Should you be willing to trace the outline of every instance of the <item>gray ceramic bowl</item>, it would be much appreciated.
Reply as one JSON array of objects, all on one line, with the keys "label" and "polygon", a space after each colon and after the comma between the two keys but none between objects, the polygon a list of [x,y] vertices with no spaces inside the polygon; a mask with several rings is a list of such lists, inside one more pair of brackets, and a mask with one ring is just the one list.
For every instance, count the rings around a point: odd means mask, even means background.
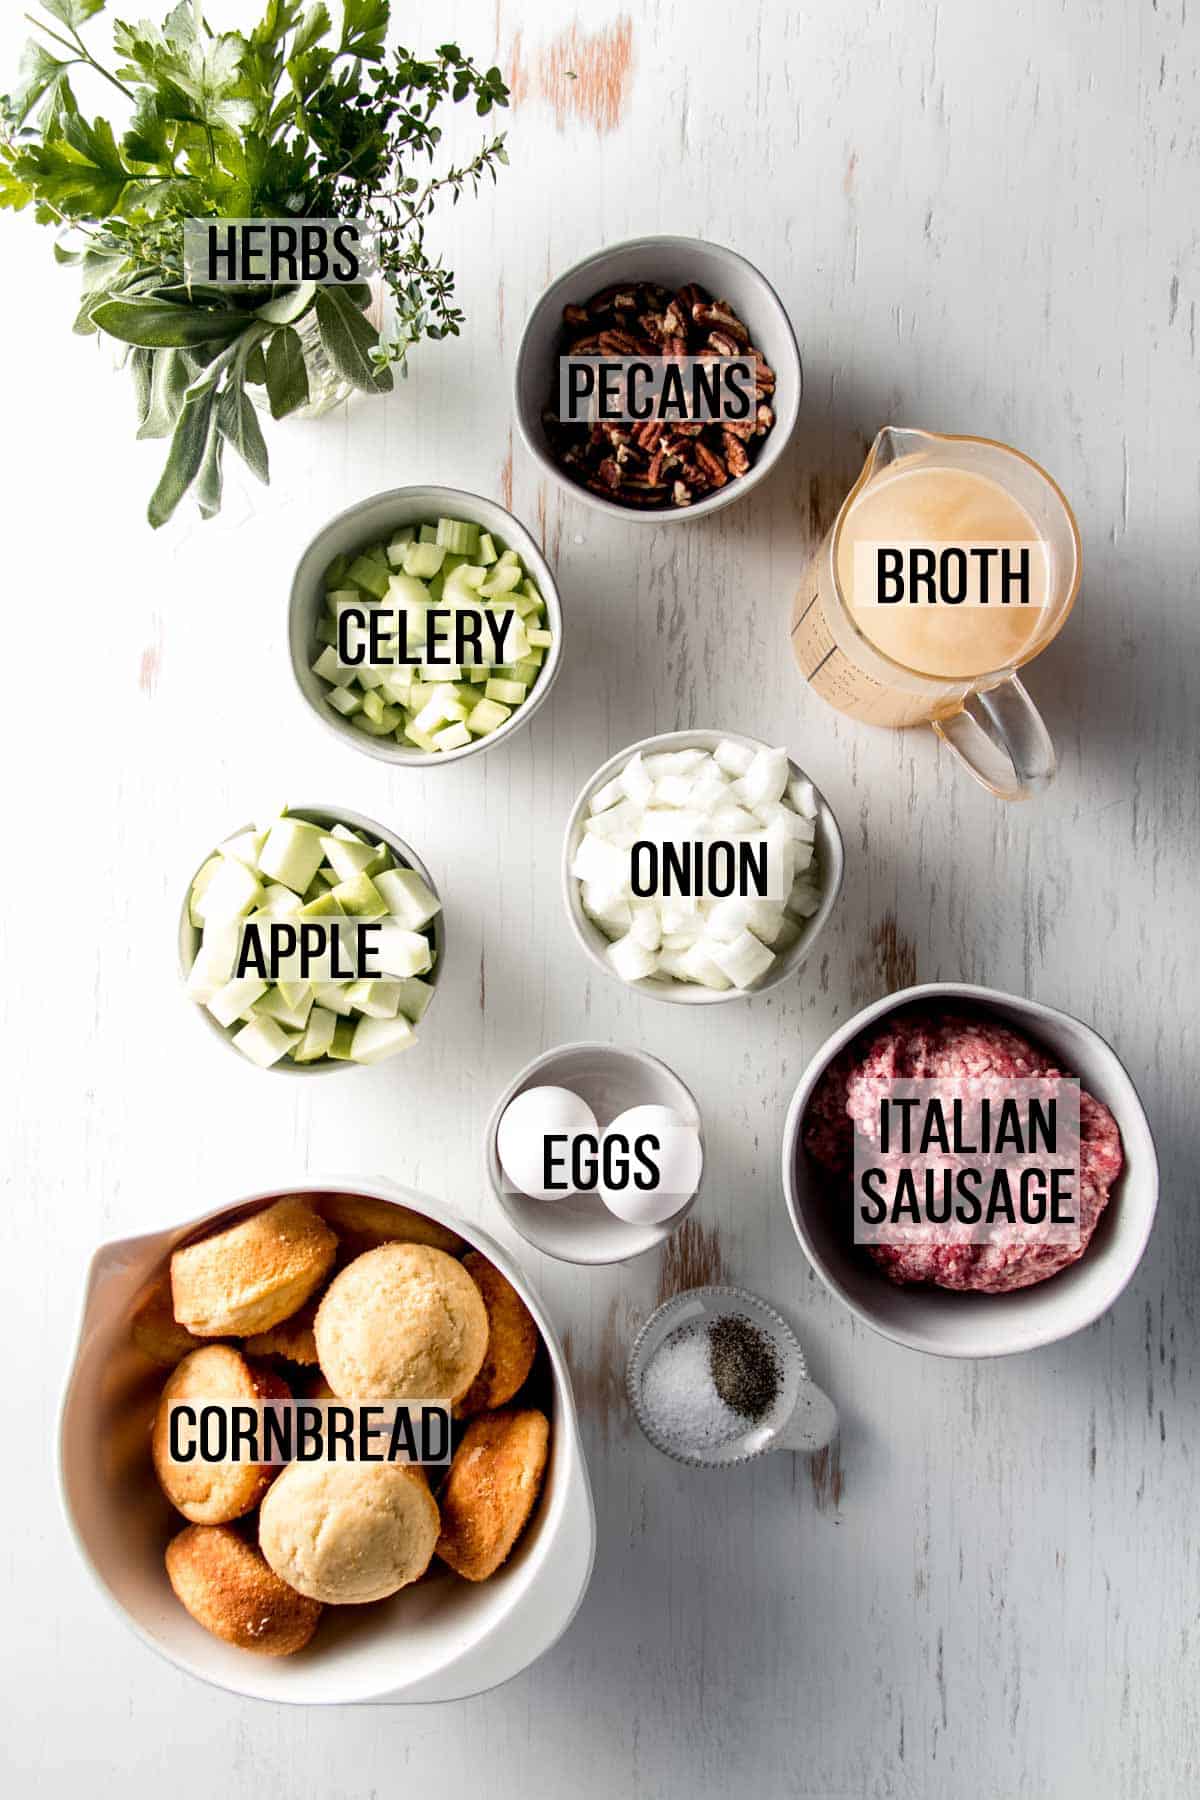
[{"label": "gray ceramic bowl", "polygon": [[[515,411],[522,440],[539,467],[565,490],[588,505],[631,524],[660,524],[693,521],[742,499],[770,472],[785,451],[797,421],[802,387],[802,365],[795,335],[781,299],[763,274],[737,252],[699,239],[671,236],[650,236],[617,244],[585,258],[555,280],[536,303],[528,319],[519,345],[514,378]],[[556,386],[558,346],[564,304],[581,302],[616,282],[636,279],[657,281],[671,288],[695,282],[717,297],[727,299],[778,377],[772,401],[777,418],[749,472],[688,506],[647,509],[619,505],[570,480],[550,453],[541,416]]]},{"label": "gray ceramic bowl", "polygon": [[[832,809],[814,784],[818,813],[815,822],[815,847],[822,898],[817,912],[804,922],[798,940],[781,955],[763,980],[747,989],[716,990],[659,976],[621,984],[655,999],[678,1004],[701,1005],[751,999],[792,978],[807,959],[838,898],[844,873],[844,844]],[[612,779],[635,753],[649,754],[694,748],[712,751],[725,738],[756,751],[765,747],[761,741],[736,732],[695,730],[661,734],[630,745],[609,759],[586,783],[572,809],[565,833],[562,866],[563,896],[574,934],[591,961],[612,979],[621,980],[605,953],[610,941],[583,910],[580,883],[570,870],[584,831],[589,801],[596,790]],[[799,765],[790,761],[790,774],[803,780],[812,780]]]},{"label": "gray ceramic bowl", "polygon": [[[948,1357],[979,1358],[1011,1354],[1053,1343],[1087,1326],[1104,1313],[1132,1279],[1148,1240],[1157,1204],[1158,1170],[1154,1139],[1133,1083],[1112,1047],[1087,1025],[1039,1002],[975,985],[941,982],[907,988],[859,1011],[829,1038],[805,1070],[788,1110],[783,1139],[782,1174],[788,1209],[801,1246],[817,1274],[862,1322],[905,1347]],[[1082,1086],[1111,1110],[1123,1139],[1125,1165],[1085,1254],[1076,1263],[1042,1283],[1004,1294],[956,1292],[925,1286],[899,1286],[890,1282],[850,1240],[848,1207],[840,1210],[830,1196],[827,1178],[806,1154],[800,1137],[804,1115],[817,1082],[835,1056],[863,1032],[913,1004],[954,1007],[990,1015],[1045,1047]]]},{"label": "gray ceramic bowl", "polygon": [[[399,865],[414,870],[435,895],[438,891],[428,869],[408,844],[374,820],[350,810],[317,805],[288,806],[287,815],[330,829],[338,823],[388,845]],[[188,882],[180,912],[178,945],[180,977],[185,983],[199,946],[201,933],[190,921],[189,904],[192,884],[199,869],[217,849],[214,844]],[[266,1072],[308,1077],[366,1065],[326,1057],[311,1063],[296,1063],[286,1056]],[[440,911],[430,924],[435,960],[427,980],[434,989],[434,998],[444,970],[445,956],[444,916]],[[205,1026],[231,1049],[233,1031],[220,1025],[204,1007],[189,999],[188,1004]],[[251,824],[243,824],[226,836],[254,828]],[[428,1009],[417,1034],[426,1029]],[[238,1052],[239,1059],[255,1067]]]},{"label": "gray ceramic bowl", "polygon": [[[373,757],[396,765],[432,768],[477,755],[512,737],[530,721],[549,695],[561,664],[563,628],[562,609],[556,581],[538,546],[526,527],[496,502],[460,490],[429,486],[413,486],[382,492],[338,514],[316,534],[301,557],[290,592],[288,633],[292,670],[300,692],[322,724],[344,742]],[[386,537],[400,527],[435,520],[439,517],[459,518],[475,523],[518,554],[546,603],[548,625],[553,637],[539,677],[525,702],[495,731],[458,749],[433,754],[358,731],[323,699],[327,686],[310,668],[321,648],[315,634],[323,606],[323,573],[334,557]]]}]

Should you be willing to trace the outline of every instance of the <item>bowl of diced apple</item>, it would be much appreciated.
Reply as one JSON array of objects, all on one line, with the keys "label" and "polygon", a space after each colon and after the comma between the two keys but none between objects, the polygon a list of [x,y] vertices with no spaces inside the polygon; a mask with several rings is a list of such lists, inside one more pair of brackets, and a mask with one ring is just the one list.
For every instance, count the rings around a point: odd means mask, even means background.
[{"label": "bowl of diced apple", "polygon": [[562,880],[567,911],[577,939],[594,964],[651,998],[690,1005],[751,998],[794,976],[807,959],[839,896],[845,853],[835,817],[825,798],[787,751],[735,733],[695,730],[663,734],[629,746],[606,762],[583,787],[569,818],[564,841]]},{"label": "bowl of diced apple", "polygon": [[[254,1065],[299,1075],[379,1063],[414,1047],[444,964],[445,941],[440,901],[428,870],[410,847],[375,821],[341,808],[302,805],[236,832],[208,854],[189,883],[179,925],[179,957],[185,992],[208,1027]],[[337,968],[313,971],[293,956],[269,980],[243,955],[244,925],[249,921],[379,920],[377,963],[382,973],[368,979],[347,980]]]},{"label": "bowl of diced apple", "polygon": [[304,551],[293,582],[289,618],[289,644],[294,676],[304,698],[326,728],[364,752],[393,764],[427,766],[454,762],[504,742],[527,724],[545,701],[558,673],[562,646],[562,611],[555,579],[531,533],[506,510],[491,500],[449,488],[414,486],[381,493],[344,511],[324,526]]}]

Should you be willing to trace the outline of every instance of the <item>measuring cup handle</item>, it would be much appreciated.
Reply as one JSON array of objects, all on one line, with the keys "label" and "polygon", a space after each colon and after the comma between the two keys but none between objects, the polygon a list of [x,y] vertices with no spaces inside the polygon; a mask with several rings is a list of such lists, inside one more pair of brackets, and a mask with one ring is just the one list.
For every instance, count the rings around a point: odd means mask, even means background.
[{"label": "measuring cup handle", "polygon": [[773,1437],[771,1444],[772,1450],[810,1452],[825,1448],[837,1434],[838,1420],[836,1409],[828,1396],[811,1381],[805,1381],[800,1386],[792,1415]]},{"label": "measuring cup handle", "polygon": [[933,722],[935,731],[981,783],[1001,799],[1024,799],[1045,788],[1053,778],[1057,764],[1053,745],[1047,729],[1028,694],[1017,676],[1011,674],[992,689],[970,695],[959,712]]}]

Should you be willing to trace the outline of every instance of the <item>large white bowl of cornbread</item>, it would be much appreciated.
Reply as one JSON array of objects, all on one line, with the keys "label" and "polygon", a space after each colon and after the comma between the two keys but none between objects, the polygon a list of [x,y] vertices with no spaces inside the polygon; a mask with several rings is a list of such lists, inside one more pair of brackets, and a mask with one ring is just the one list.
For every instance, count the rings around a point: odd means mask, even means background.
[{"label": "large white bowl of cornbread", "polygon": [[[443,1701],[485,1691],[525,1669],[564,1632],[584,1595],[594,1559],[595,1519],[568,1370],[554,1326],[515,1262],[486,1235],[434,1201],[382,1180],[304,1183],[252,1194],[181,1227],[104,1246],[93,1259],[60,1425],[61,1486],[69,1526],[99,1586],[148,1644],[185,1671],[241,1695],[304,1704]],[[453,1405],[453,1448],[449,1466],[231,1463],[200,1469],[175,1461],[166,1448],[166,1409],[178,1400],[403,1399],[417,1386]]]}]

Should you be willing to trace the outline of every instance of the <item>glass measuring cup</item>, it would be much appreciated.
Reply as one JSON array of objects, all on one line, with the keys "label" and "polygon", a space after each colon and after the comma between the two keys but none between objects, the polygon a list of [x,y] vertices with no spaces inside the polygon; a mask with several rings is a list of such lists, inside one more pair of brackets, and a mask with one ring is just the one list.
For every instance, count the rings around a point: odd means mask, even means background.
[{"label": "glass measuring cup", "polygon": [[[1048,474],[1023,453],[992,440],[888,426],[878,433],[859,476],[813,558],[794,604],[791,625],[792,650],[808,683],[832,706],[863,722],[898,728],[929,722],[971,773],[999,798],[1022,799],[1049,784],[1057,763],[1049,733],[1016,672],[1050,643],[1065,623],[1079,589],[1081,559],[1078,527],[1064,495]],[[951,482],[966,475],[992,487],[1028,521],[1045,556],[1045,591],[1027,635],[998,665],[968,674],[936,675],[885,652],[866,635],[845,583],[846,557],[858,507],[897,473],[921,473],[931,481],[943,471]],[[970,631],[969,609],[946,624],[946,630]]]}]

